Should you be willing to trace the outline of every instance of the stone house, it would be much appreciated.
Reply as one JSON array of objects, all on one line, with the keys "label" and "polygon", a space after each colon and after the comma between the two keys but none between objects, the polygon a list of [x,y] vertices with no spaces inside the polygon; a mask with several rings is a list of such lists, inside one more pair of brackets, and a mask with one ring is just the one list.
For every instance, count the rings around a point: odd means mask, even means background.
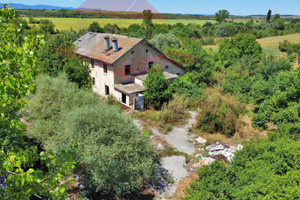
[{"label": "stone house", "polygon": [[74,42],[76,48],[75,53],[79,55],[89,62],[91,73],[93,91],[103,96],[112,95],[123,104],[131,108],[139,110],[143,108],[144,104],[143,95],[144,88],[143,81],[146,78],[147,72],[150,68],[156,65],[160,65],[163,67],[165,77],[171,81],[185,73],[184,69],[177,63],[168,57],[144,39],[134,38],[113,34],[106,34],[89,32]]}]

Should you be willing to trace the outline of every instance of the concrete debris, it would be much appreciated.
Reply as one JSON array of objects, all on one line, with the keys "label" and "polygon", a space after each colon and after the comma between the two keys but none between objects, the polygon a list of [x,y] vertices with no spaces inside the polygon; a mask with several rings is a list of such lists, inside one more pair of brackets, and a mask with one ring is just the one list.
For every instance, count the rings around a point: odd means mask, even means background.
[{"label": "concrete debris", "polygon": [[[240,145],[240,143],[237,147],[226,145],[227,144],[222,144],[218,142],[217,142],[214,144],[210,145],[205,148],[208,152],[209,157],[205,157],[201,154],[197,154],[195,157],[198,159],[200,159],[199,163],[194,164],[193,167],[198,168],[196,167],[201,167],[206,165],[210,165],[212,163],[216,160],[221,160],[225,162],[232,161],[235,152],[243,149],[243,145]],[[201,147],[200,151],[204,151],[203,147],[202,149]]]},{"label": "concrete debris", "polygon": [[195,145],[200,144],[204,144],[208,141],[204,139],[205,138],[199,137],[197,138],[196,138],[194,143]]},{"label": "concrete debris", "polygon": [[163,145],[160,143],[159,143],[157,147],[157,150],[163,151],[165,149]]},{"label": "concrete debris", "polygon": [[[234,153],[238,150],[242,150],[243,148],[243,146],[242,145],[238,145],[236,149],[236,147],[222,144],[221,145],[218,141],[216,144],[210,145],[206,147],[206,150],[209,151],[209,156],[213,158],[224,160],[224,157],[227,159],[227,161],[231,161],[233,159],[234,155]],[[223,155],[221,156],[219,155]]]},{"label": "concrete debris", "polygon": [[221,144],[217,142],[216,144],[210,145],[206,147],[206,150],[210,152],[224,150],[225,147]]}]

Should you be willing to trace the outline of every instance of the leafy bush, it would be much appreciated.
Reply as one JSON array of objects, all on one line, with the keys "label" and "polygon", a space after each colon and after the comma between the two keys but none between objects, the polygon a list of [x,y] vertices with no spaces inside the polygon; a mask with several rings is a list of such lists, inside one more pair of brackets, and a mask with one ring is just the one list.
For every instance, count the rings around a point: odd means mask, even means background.
[{"label": "leafy bush", "polygon": [[207,99],[202,103],[199,114],[198,119],[197,127],[201,128],[202,130],[210,133],[219,132],[228,136],[233,136],[236,131],[239,120],[239,115],[244,112],[244,105],[232,97],[228,96],[224,96],[219,93],[216,89],[211,89],[213,90],[208,90]]},{"label": "leafy bush", "polygon": [[283,52],[287,52],[290,48],[290,44],[291,45],[289,41],[287,40],[282,41],[284,42],[279,42],[279,50]]},{"label": "leafy bush", "polygon": [[200,200],[217,199],[275,199],[279,197],[283,199],[300,199],[299,183],[298,181],[300,174],[300,170],[299,166],[300,158],[300,143],[286,138],[283,138],[273,141],[266,139],[260,139],[254,140],[247,144],[243,150],[236,153],[232,163],[228,167],[219,162],[215,162],[211,165],[205,166],[198,171],[199,178],[194,182],[186,192],[187,196],[183,200],[202,199]]},{"label": "leafy bush", "polygon": [[256,126],[263,126],[265,122],[272,121],[277,124],[286,123],[284,124],[292,123],[296,123],[300,121],[299,115],[300,111],[299,101],[300,97],[299,76],[300,71],[299,68],[294,70],[282,72],[277,75],[273,85],[277,89],[272,94],[268,95],[264,101],[258,106],[257,112],[253,119],[253,124]]},{"label": "leafy bush", "polygon": [[65,72],[68,76],[69,80],[76,83],[81,87],[90,87],[90,71],[88,65],[79,57],[75,55],[73,51],[74,49],[73,42],[78,38],[77,34],[71,31],[66,31],[54,36],[54,37],[47,41],[47,43],[40,50],[38,54],[38,64],[41,72],[55,77],[59,74]]},{"label": "leafy bush", "polygon": [[252,60],[256,60],[259,61],[261,56],[262,50],[261,46],[260,45],[256,40],[255,36],[250,34],[239,34],[230,39],[223,39],[219,46],[219,55],[220,59],[224,65],[226,67],[227,67],[235,62],[236,60],[245,56],[248,56],[252,58]]},{"label": "leafy bush", "polygon": [[181,96],[188,101],[188,105],[191,106],[197,105],[200,102],[204,99],[205,93],[203,86],[199,86],[188,79],[184,77],[179,77],[181,78],[177,78],[172,84],[172,88],[174,92],[179,94]]},{"label": "leafy bush", "polygon": [[170,86],[169,88],[170,83],[169,80],[168,80],[164,77],[162,67],[158,66],[153,67],[155,68],[150,69],[146,77],[146,79],[143,83],[145,86],[145,90],[144,94],[146,102],[149,106],[151,106],[155,109],[160,110],[163,104],[167,103],[172,97],[172,94]]},{"label": "leafy bush", "polygon": [[126,194],[139,189],[143,186],[151,179],[155,166],[155,155],[151,144],[148,137],[142,134],[132,122],[132,120],[128,115],[122,114],[113,106],[108,106],[101,102],[97,94],[92,92],[78,89],[75,84],[68,82],[66,77],[54,78],[47,76],[40,76],[37,80],[37,91],[35,95],[29,97],[28,105],[26,109],[31,120],[32,124],[28,134],[42,143],[48,151],[52,150],[57,153],[72,144],[77,143],[79,150],[77,157],[78,167],[85,176],[85,184],[89,190],[93,192]]},{"label": "leafy bush", "polygon": [[184,44],[184,48],[176,49],[172,48],[165,50],[167,51],[167,55],[169,56],[182,65],[183,65],[187,72],[185,76],[191,81],[199,85],[204,84],[202,83],[210,84],[211,82],[210,78],[212,77],[215,71],[215,66],[213,61],[211,57],[201,46],[199,42],[200,41],[190,40],[186,40]]},{"label": "leafy bush", "polygon": [[161,50],[163,50],[170,47],[173,48],[180,48],[180,43],[179,41],[174,34],[170,33],[165,33],[167,34],[158,34],[153,37],[154,38],[150,40],[150,43],[154,45],[157,48]]},{"label": "leafy bush", "polygon": [[219,24],[216,27],[216,33],[215,31],[216,37],[228,37],[236,35],[238,32],[238,28],[236,24],[237,23],[227,22],[223,22]]},{"label": "leafy bush", "polygon": [[159,115],[159,119],[165,124],[169,124],[168,123],[172,124],[180,121],[181,120],[186,118],[187,114],[187,101],[182,97],[176,94],[175,94],[173,100],[163,106]]},{"label": "leafy bush", "polygon": [[88,31],[92,32],[103,33],[103,30],[100,26],[98,22],[93,22],[89,25],[88,30]]}]

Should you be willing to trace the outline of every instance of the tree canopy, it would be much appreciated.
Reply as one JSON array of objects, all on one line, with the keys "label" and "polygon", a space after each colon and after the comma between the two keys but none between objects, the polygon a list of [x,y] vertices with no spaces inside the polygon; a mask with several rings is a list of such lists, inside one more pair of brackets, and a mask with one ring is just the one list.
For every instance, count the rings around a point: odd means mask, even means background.
[{"label": "tree canopy", "polygon": [[215,13],[215,18],[218,23],[226,21],[224,20],[229,17],[229,11],[224,9],[223,10],[219,10],[219,11]]},{"label": "tree canopy", "polygon": [[167,103],[172,97],[172,93],[169,80],[167,80],[163,74],[163,70],[161,66],[155,66],[155,67],[149,70],[146,79],[143,83],[145,87],[145,89],[144,93],[145,99],[148,105],[158,110],[160,110],[164,103]]},{"label": "tree canopy", "polygon": [[[76,153],[76,149],[69,146],[65,149],[56,154],[49,152],[46,153],[43,148],[34,141],[29,139],[26,134],[26,127],[20,120],[17,112],[26,105],[25,97],[35,91],[35,78],[38,74],[38,67],[36,64],[38,48],[43,44],[43,39],[34,35],[29,35],[23,38],[24,31],[22,26],[16,27],[11,24],[11,20],[17,17],[16,11],[12,7],[4,5],[0,10],[0,30],[1,34],[0,41],[1,45],[0,56],[1,63],[0,84],[0,146],[0,176],[6,175],[5,182],[5,189],[0,188],[0,197],[4,199],[31,199],[38,198],[65,199],[67,194],[66,190],[69,180],[65,177],[72,173],[75,164],[74,159]],[[61,183],[62,178],[66,178],[62,185]]]},{"label": "tree canopy", "polygon": [[29,131],[29,136],[36,139],[42,143],[48,151],[58,152],[73,144],[78,144],[78,152],[76,157],[78,170],[85,175],[84,184],[91,193],[98,192],[104,194],[110,193],[125,194],[139,190],[148,183],[151,179],[155,169],[155,162],[156,158],[151,144],[148,137],[141,133],[133,123],[131,118],[127,115],[120,113],[115,107],[106,105],[101,101],[97,94],[91,91],[86,91],[78,88],[74,83],[70,83],[64,75],[57,78],[52,78],[48,76],[40,76],[37,80],[37,94],[29,96],[28,105],[25,110],[31,120],[32,125]]}]

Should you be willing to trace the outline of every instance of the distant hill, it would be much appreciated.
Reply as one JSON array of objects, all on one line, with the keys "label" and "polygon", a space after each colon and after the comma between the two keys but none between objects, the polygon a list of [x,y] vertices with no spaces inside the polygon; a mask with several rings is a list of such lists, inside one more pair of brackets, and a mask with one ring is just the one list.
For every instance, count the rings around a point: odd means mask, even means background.
[{"label": "distant hill", "polygon": [[[13,3],[8,3],[6,4],[10,5],[16,9],[38,9],[55,10],[59,10],[63,9],[70,10],[74,10],[74,8],[72,7],[63,7],[47,5],[29,5]],[[0,3],[0,7],[2,7],[4,4],[5,3]]]}]

